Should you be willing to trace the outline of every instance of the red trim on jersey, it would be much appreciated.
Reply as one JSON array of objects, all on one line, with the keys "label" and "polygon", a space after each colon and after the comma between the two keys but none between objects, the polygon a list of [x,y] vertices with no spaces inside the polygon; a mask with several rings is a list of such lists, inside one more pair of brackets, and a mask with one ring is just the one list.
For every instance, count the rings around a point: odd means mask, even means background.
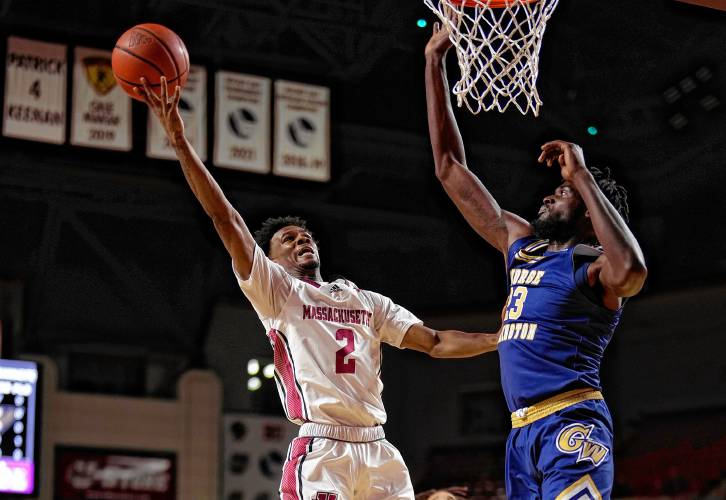
[{"label": "red trim on jersey", "polygon": [[295,421],[305,421],[303,396],[300,388],[295,378],[292,360],[283,334],[277,330],[272,329],[268,334],[273,343],[274,361],[275,368],[279,375],[283,385],[285,394],[285,399],[284,403],[286,412],[289,419]]},{"label": "red trim on jersey", "polygon": [[312,437],[300,437],[293,439],[290,445],[289,457],[286,461],[283,467],[282,478],[280,488],[280,494],[281,500],[302,500],[302,490],[301,472],[300,470],[303,462],[310,449],[313,439]]},{"label": "red trim on jersey", "polygon": [[316,287],[316,288],[320,288],[321,286],[322,285],[313,280],[307,279],[309,278],[302,277],[301,280]]}]

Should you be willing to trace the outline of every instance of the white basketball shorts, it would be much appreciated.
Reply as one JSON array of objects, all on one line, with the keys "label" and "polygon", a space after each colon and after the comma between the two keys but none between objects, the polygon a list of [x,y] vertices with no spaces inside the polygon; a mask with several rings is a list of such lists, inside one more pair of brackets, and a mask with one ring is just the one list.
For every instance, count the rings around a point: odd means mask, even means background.
[{"label": "white basketball shorts", "polygon": [[302,426],[299,436],[290,443],[285,464],[280,489],[280,499],[285,500],[414,500],[414,493],[407,468],[398,450],[386,440],[382,427],[362,428],[307,423]]}]

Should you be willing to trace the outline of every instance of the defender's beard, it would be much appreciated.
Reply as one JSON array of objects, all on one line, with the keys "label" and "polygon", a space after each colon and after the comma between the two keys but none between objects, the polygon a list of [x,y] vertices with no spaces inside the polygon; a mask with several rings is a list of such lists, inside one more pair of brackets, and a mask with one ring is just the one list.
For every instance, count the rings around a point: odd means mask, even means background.
[{"label": "defender's beard", "polygon": [[561,218],[556,218],[551,215],[544,217],[545,213],[530,222],[536,238],[549,240],[553,242],[565,242],[572,238],[576,233],[576,225],[575,220],[569,220]]}]

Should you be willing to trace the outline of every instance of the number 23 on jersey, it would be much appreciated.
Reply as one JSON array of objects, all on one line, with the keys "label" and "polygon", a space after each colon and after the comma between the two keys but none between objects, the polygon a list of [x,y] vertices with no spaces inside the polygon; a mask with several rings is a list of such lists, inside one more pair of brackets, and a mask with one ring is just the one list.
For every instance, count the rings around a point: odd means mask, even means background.
[{"label": "number 23 on jersey", "polygon": [[506,312],[504,320],[517,320],[521,316],[528,293],[528,289],[523,286],[517,286],[516,288],[512,286],[506,306]]}]

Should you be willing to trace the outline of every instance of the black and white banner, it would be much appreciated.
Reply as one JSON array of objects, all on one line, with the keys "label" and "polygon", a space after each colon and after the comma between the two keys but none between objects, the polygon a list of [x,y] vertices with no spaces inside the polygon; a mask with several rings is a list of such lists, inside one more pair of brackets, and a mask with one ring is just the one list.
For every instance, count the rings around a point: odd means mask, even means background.
[{"label": "black and white banner", "polygon": [[128,151],[132,149],[131,118],[131,100],[117,84],[111,68],[111,52],[92,48],[76,47],[74,51],[73,95],[71,134],[71,144],[82,146]]},{"label": "black and white banner", "polygon": [[[203,162],[207,159],[207,130],[206,126],[207,108],[207,73],[205,67],[192,65],[187,81],[183,89],[179,104],[179,110],[185,126],[185,135]],[[147,131],[147,146],[146,153],[148,157],[164,159],[177,159],[176,155],[158,119],[157,119],[149,109]],[[169,88],[169,93],[173,92],[174,88]]]},{"label": "black and white banner", "polygon": [[270,172],[270,112],[271,84],[270,79],[256,76],[220,71],[216,73],[216,93],[214,162],[216,166],[260,173]]},{"label": "black and white banner", "polygon": [[223,443],[224,451],[223,498],[241,498],[245,499],[266,498],[279,498],[278,490],[281,481],[288,445],[297,435],[300,428],[281,417],[264,416],[242,413],[226,413],[223,418]]},{"label": "black and white banner", "polygon": [[277,175],[323,182],[330,181],[330,89],[323,87],[279,80],[275,82],[275,140],[273,173]]},{"label": "black and white banner", "polygon": [[16,37],[8,37],[7,50],[3,129],[4,136],[61,144],[65,142],[67,57],[65,45],[48,43]]}]

